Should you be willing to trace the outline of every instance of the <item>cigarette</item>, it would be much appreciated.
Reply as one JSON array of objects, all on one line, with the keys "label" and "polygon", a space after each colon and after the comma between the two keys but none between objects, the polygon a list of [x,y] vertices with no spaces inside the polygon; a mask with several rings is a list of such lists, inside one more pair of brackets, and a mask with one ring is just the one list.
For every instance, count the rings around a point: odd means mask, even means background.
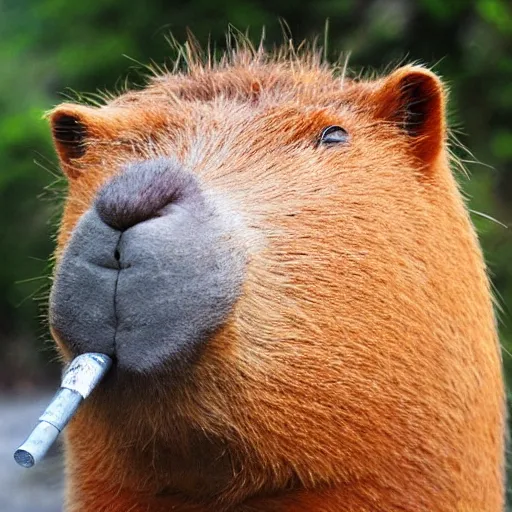
[{"label": "cigarette", "polygon": [[87,397],[103,378],[112,365],[112,361],[109,356],[99,353],[84,353],[74,359],[64,373],[60,387],[50,404],[39,418],[39,422],[25,441],[14,453],[14,459],[22,467],[29,468],[33,466],[43,458],[66,425],[74,415],[82,401]]}]

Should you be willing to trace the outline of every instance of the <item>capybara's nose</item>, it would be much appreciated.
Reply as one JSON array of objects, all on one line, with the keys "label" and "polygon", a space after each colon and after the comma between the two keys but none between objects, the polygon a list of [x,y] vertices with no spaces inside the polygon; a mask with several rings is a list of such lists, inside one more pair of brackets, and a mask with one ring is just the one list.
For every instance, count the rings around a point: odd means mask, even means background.
[{"label": "capybara's nose", "polygon": [[160,158],[131,164],[121,173],[110,180],[100,191],[96,200],[95,206],[100,218],[109,226],[122,232],[141,222],[164,215],[166,206],[171,204],[184,205],[193,209],[197,209],[202,199],[197,183],[192,174],[184,170],[177,160]]},{"label": "capybara's nose", "polygon": [[204,194],[195,175],[185,170],[174,159],[159,159],[130,164],[103,186],[92,206],[80,219],[58,264],[50,298],[50,324],[55,337],[75,355],[85,352],[101,352],[117,358],[117,369],[146,374],[153,369],[181,367],[195,358],[206,341],[226,320],[241,291],[246,259],[243,240],[239,237],[241,223],[236,214],[228,208],[220,194]]}]

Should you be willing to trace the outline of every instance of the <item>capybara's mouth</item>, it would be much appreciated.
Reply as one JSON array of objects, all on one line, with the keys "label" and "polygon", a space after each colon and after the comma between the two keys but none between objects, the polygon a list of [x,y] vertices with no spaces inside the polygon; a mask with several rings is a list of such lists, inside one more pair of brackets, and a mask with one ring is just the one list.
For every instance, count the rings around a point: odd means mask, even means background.
[{"label": "capybara's mouth", "polygon": [[159,159],[132,164],[112,179],[100,190],[93,205],[80,219],[58,265],[50,299],[50,325],[57,338],[75,355],[86,352],[101,352],[116,358],[118,369],[138,373],[148,373],[164,365],[171,369],[193,360],[212,333],[226,320],[241,290],[245,263],[243,254],[229,239],[229,220],[222,217],[200,189],[197,179],[172,159]]}]

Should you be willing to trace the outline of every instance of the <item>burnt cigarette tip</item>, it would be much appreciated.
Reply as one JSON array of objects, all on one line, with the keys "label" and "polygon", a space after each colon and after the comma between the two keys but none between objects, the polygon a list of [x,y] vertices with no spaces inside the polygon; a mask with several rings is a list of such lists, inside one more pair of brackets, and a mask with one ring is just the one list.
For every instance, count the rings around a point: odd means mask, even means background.
[{"label": "burnt cigarette tip", "polygon": [[18,449],[14,454],[14,458],[17,463],[21,466],[27,468],[34,466],[35,462],[35,461],[32,455],[27,451],[22,449]]},{"label": "burnt cigarette tip", "polygon": [[14,452],[14,460],[21,466],[27,468],[33,467],[40,460],[45,456],[49,449],[60,433],[59,429],[53,425],[43,420],[38,423],[24,443]]}]

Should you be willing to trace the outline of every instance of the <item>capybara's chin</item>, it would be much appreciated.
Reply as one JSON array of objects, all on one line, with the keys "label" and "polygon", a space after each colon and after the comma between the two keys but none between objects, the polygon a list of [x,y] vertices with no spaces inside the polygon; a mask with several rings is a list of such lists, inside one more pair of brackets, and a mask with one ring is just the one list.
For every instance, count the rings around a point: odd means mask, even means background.
[{"label": "capybara's chin", "polygon": [[234,231],[233,213],[229,214],[216,207],[215,200],[202,192],[197,179],[174,160],[162,158],[130,164],[101,188],[92,206],[82,215],[58,264],[50,300],[50,325],[56,337],[73,356],[85,352],[102,352],[116,359],[116,371],[149,375],[153,372],[166,371],[177,374],[196,359],[207,340],[227,319],[240,293],[244,276],[245,256]]}]

